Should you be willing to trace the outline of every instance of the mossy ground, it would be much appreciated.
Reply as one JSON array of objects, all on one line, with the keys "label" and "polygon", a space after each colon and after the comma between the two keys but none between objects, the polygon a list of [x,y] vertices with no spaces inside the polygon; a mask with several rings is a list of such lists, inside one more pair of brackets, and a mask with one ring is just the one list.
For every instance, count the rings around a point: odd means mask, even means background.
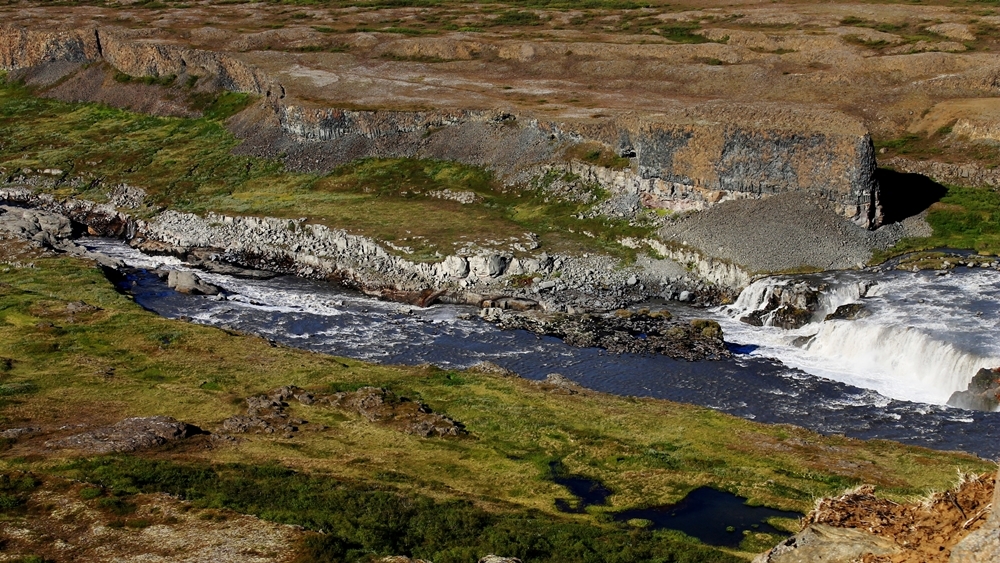
[{"label": "mossy ground", "polygon": [[916,237],[904,239],[887,251],[875,254],[872,259],[872,263],[880,263],[891,257],[906,253],[941,248],[974,250],[981,255],[1000,255],[1000,193],[988,188],[977,188],[948,186],[946,194],[937,202],[931,205],[927,212],[927,221],[933,229],[931,237]]},{"label": "mossy ground", "polygon": [[[62,196],[78,196],[101,201],[110,187],[122,182],[142,187],[151,195],[153,206],[198,213],[214,212],[299,218],[394,243],[415,260],[437,260],[467,243],[506,249],[514,242],[526,242],[526,232],[537,233],[541,249],[550,252],[603,252],[629,259],[634,252],[616,243],[621,237],[645,237],[652,228],[631,226],[622,220],[573,218],[594,204],[568,202],[552,196],[541,186],[505,190],[485,169],[449,162],[413,159],[368,159],[347,164],[325,175],[288,172],[279,161],[232,155],[231,150],[240,142],[227,131],[221,121],[247,104],[244,95],[225,94],[205,104],[205,119],[157,118],[92,104],[69,104],[34,96],[27,88],[12,84],[2,84],[0,92],[0,168],[9,177],[30,170],[59,169],[63,173],[53,192]],[[429,196],[429,192],[445,189],[475,192],[481,200],[470,205]],[[584,154],[596,162],[619,166],[621,160],[602,153]]]},{"label": "mossy ground", "polygon": [[[886,495],[904,497],[950,486],[958,471],[987,471],[990,465],[974,457],[902,446],[896,443],[821,436],[796,427],[763,425],[695,406],[593,393],[562,394],[522,379],[420,367],[382,366],[276,346],[260,338],[161,318],[144,310],[113,290],[99,270],[75,258],[21,255],[17,245],[7,244],[3,261],[35,267],[0,266],[0,357],[12,360],[0,377],[4,397],[0,414],[4,427],[110,423],[127,416],[169,415],[209,429],[241,410],[244,397],[289,383],[322,392],[368,385],[380,386],[419,400],[463,423],[470,435],[456,439],[429,439],[403,434],[342,411],[310,406],[293,406],[290,413],[329,429],[286,437],[253,434],[237,445],[218,448],[177,447],[149,453],[178,478],[198,481],[184,489],[195,498],[207,498],[213,486],[204,471],[235,472],[244,492],[214,497],[223,506],[284,521],[291,516],[273,516],[284,501],[250,503],[244,494],[276,487],[276,481],[238,468],[269,466],[299,471],[307,489],[346,486],[360,496],[374,490],[452,508],[429,511],[444,518],[511,518],[522,528],[533,517],[554,537],[605,537],[624,542],[634,533],[607,522],[609,511],[675,502],[693,488],[706,485],[740,494],[757,503],[805,512],[817,498],[866,481],[878,484]],[[144,482],[143,490],[174,487],[172,479],[141,479],[152,467],[141,457],[134,461],[80,460],[41,447],[42,437],[6,444],[0,467],[46,472],[57,471],[119,487],[130,479]],[[566,515],[555,510],[555,499],[569,494],[550,480],[550,462],[559,461],[568,472],[600,480],[614,492],[608,506],[589,507],[584,514]],[[671,532],[642,533],[643,553],[687,553],[726,560],[723,552],[701,548]],[[356,539],[377,532],[353,521],[340,549],[368,549],[388,553],[398,544]],[[348,518],[316,510],[322,495],[305,494],[314,518]],[[71,314],[66,305],[83,300],[101,310]],[[463,560],[437,551],[433,561]]]}]

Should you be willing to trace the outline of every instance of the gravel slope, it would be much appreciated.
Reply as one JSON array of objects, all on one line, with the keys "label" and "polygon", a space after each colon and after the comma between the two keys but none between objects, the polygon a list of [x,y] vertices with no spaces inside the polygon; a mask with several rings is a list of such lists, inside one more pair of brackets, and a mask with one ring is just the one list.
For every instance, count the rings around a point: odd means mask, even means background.
[{"label": "gravel slope", "polygon": [[680,242],[697,248],[705,254],[735,262],[754,272],[775,272],[801,268],[838,269],[852,268],[869,261],[872,250],[888,248],[905,235],[907,230],[900,224],[889,225],[874,231],[868,231],[839,216],[821,200],[811,199],[805,194],[787,193],[760,200],[741,200],[722,203],[702,212],[684,216],[663,228],[660,233],[664,240]]}]

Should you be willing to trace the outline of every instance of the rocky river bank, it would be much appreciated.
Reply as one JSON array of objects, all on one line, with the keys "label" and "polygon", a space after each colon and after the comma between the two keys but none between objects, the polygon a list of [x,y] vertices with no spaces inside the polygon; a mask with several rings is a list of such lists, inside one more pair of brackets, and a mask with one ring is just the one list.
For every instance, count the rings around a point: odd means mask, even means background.
[{"label": "rocky river bank", "polygon": [[[592,255],[574,256],[488,252],[448,256],[436,263],[417,263],[392,254],[372,239],[300,220],[228,216],[210,213],[204,217],[167,210],[143,220],[112,206],[79,199],[58,199],[27,187],[0,188],[0,225],[0,229],[47,247],[95,259],[105,268],[121,271],[124,265],[75,245],[73,238],[82,234],[118,238],[147,253],[171,255],[205,271],[258,279],[280,274],[333,282],[375,297],[424,307],[439,303],[475,305],[483,309],[482,316],[507,328],[558,336],[575,345],[602,347],[614,352],[656,353],[689,360],[724,357],[727,353],[717,325],[715,330],[662,316],[605,314],[650,299],[672,299],[691,304],[706,305],[732,299],[738,289],[704,281],[671,260],[643,257],[631,266],[620,267],[612,257]],[[169,286],[181,292],[214,295],[219,291],[190,273],[163,272]],[[109,197],[124,208],[139,208],[145,194],[137,188],[119,187]]]}]

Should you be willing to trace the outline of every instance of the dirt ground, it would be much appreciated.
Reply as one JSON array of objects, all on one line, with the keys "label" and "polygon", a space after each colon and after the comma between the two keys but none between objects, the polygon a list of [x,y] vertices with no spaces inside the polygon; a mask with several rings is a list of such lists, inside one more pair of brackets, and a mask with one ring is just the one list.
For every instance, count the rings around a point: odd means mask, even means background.
[{"label": "dirt ground", "polygon": [[953,547],[966,536],[983,525],[990,514],[995,474],[990,473],[976,476],[966,476],[954,489],[935,494],[925,499],[907,504],[902,504],[876,497],[873,488],[869,486],[836,498],[822,500],[815,510],[806,517],[806,524],[824,524],[836,527],[860,529],[894,541],[902,550],[899,554],[878,556],[866,555],[863,563],[946,563]]},{"label": "dirt ground", "polygon": [[[383,8],[339,2],[302,6],[284,4],[213,2],[58,6],[22,1],[0,7],[4,22],[41,29],[66,29],[94,25],[127,28],[138,37],[234,53],[276,77],[286,87],[291,103],[350,108],[510,108],[546,119],[595,119],[632,112],[671,112],[694,103],[769,102],[838,109],[863,121],[887,156],[897,153],[951,160],[996,161],[995,149],[971,153],[963,148],[971,141],[993,143],[1000,139],[1000,128],[992,127],[1000,70],[997,57],[1000,13],[986,4],[740,3],[726,5],[708,0],[638,9],[520,9],[517,4],[442,3],[431,7]],[[906,135],[928,139],[915,146]]]},{"label": "dirt ground", "polygon": [[[254,563],[291,561],[296,554],[296,544],[303,532],[298,528],[276,524],[225,510],[199,509],[164,494],[140,494],[123,499],[97,488],[54,477],[18,476],[15,472],[9,479],[29,481],[22,489],[34,487],[22,500],[21,513],[0,522],[0,561],[72,561],[81,563],[110,561],[155,563],[160,562],[200,561]],[[4,494],[4,501],[13,497],[9,494]]]}]

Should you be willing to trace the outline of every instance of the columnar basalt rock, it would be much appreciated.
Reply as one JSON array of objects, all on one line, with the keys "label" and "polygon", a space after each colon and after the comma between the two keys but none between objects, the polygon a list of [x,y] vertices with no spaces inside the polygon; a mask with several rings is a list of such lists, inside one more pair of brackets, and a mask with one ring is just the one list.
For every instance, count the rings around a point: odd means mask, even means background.
[{"label": "columnar basalt rock", "polygon": [[248,141],[246,150],[260,154],[286,155],[286,162],[297,168],[323,170],[362,157],[402,156],[447,159],[488,167],[507,181],[522,180],[539,165],[566,166],[568,148],[581,143],[598,144],[631,162],[624,171],[569,165],[614,196],[631,195],[633,215],[647,208],[681,211],[702,209],[728,199],[763,197],[798,190],[826,198],[841,215],[867,228],[877,227],[882,219],[871,139],[861,123],[841,113],[787,105],[710,103],[682,106],[670,113],[646,114],[629,113],[607,118],[548,120],[504,110],[441,109],[424,111],[371,111],[309,107],[286,100],[284,88],[262,72],[232,55],[188,48],[139,36],[133,31],[105,27],[55,34],[8,27],[0,28],[0,67],[9,70],[54,63],[106,62],[119,71],[132,76],[198,77],[199,87],[257,94],[263,97],[252,123],[237,119],[233,130]]}]

